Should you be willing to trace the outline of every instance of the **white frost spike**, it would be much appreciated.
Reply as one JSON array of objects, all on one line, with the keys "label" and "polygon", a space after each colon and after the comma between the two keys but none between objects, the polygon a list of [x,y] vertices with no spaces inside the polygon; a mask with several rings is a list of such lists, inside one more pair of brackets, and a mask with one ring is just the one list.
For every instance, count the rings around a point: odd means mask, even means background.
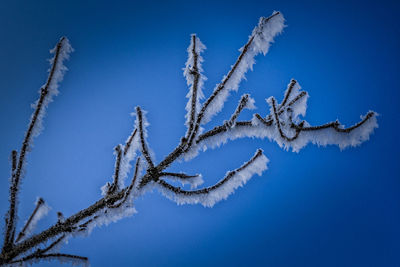
[{"label": "white frost spike", "polygon": [[267,170],[267,164],[269,161],[267,157],[263,154],[260,148],[250,160],[234,171],[227,173],[224,179],[217,183],[215,186],[195,191],[185,191],[180,189],[176,192],[167,187],[163,186],[158,182],[154,185],[168,198],[174,201],[179,205],[188,204],[197,204],[199,203],[206,207],[212,207],[216,203],[227,198],[231,194],[239,187],[242,186],[255,174],[261,175],[263,171]]},{"label": "white frost spike", "polygon": [[[45,115],[46,109],[49,103],[53,101],[53,96],[55,96],[59,93],[58,88],[60,83],[63,79],[64,75],[68,68],[63,64],[65,60],[69,59],[70,53],[74,51],[67,38],[63,37],[55,47],[49,52],[55,54],[53,58],[49,59],[51,66],[49,70],[49,76],[47,81],[38,92],[41,94],[43,88],[47,88],[48,92],[42,103],[42,107],[38,115],[35,127],[32,129],[33,137],[35,137],[39,135],[43,128],[42,122]],[[36,108],[38,104],[37,100],[32,106],[32,108]],[[57,49],[60,51],[57,54]],[[32,119],[34,115],[32,113]]]},{"label": "white frost spike", "polygon": [[[250,36],[247,44],[239,50],[241,54],[237,62],[237,64],[233,65],[227,76],[223,78],[222,82],[214,89],[215,98],[210,103],[205,111],[205,113],[202,122],[204,124],[210,121],[213,116],[222,110],[224,104],[232,90],[237,91],[240,83],[245,77],[245,73],[250,69],[251,71],[255,62],[254,57],[260,53],[266,54],[274,38],[277,34],[281,33],[284,27],[284,16],[279,12],[274,12],[271,16],[267,18],[262,17]],[[221,86],[225,87],[221,90]],[[220,91],[216,94],[219,89]]]},{"label": "white frost spike", "polygon": [[188,59],[187,59],[183,74],[186,79],[187,84],[190,88],[188,93],[186,96],[188,100],[186,107],[187,114],[185,115],[186,121],[186,126],[190,127],[189,126],[191,118],[192,102],[193,92],[196,74],[194,72],[196,67],[198,72],[198,76],[196,96],[195,107],[195,114],[199,113],[201,108],[200,104],[200,100],[204,98],[204,95],[202,91],[204,84],[204,82],[207,78],[202,74],[203,70],[202,65],[203,59],[201,54],[206,48],[206,47],[195,34],[192,34],[190,44],[187,50],[188,54]]},{"label": "white frost spike", "polygon": [[251,97],[249,95],[248,100],[245,107],[247,109],[252,110],[256,109],[255,102],[255,100]]}]

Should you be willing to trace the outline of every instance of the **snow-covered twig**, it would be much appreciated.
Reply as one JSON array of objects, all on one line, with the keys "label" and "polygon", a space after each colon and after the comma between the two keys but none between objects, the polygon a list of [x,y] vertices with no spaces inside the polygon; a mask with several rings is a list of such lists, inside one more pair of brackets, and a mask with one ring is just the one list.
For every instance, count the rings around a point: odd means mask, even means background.
[{"label": "snow-covered twig", "polygon": [[186,136],[188,139],[192,132],[197,115],[200,110],[200,101],[204,96],[202,90],[203,84],[206,79],[202,73],[203,69],[202,68],[201,63],[203,59],[200,54],[203,52],[206,47],[204,45],[196,35],[192,34],[191,38],[191,42],[188,48],[188,59],[184,71],[184,75],[186,78],[188,86],[190,86],[190,89],[187,95],[188,101],[186,108],[187,112],[186,117],[186,124],[188,128]]},{"label": "snow-covered twig", "polygon": [[154,168],[154,164],[150,156],[148,146],[146,141],[147,135],[146,127],[148,123],[144,116],[140,107],[136,107],[137,123],[137,127],[139,130],[140,141],[141,147],[141,151],[150,168]]},{"label": "snow-covered twig", "polygon": [[249,94],[244,94],[241,98],[234,113],[232,114],[230,119],[225,123],[228,127],[234,127],[235,124],[238,117],[242,111],[242,110],[246,108],[251,109],[255,109],[254,102],[255,102],[254,99],[251,98]]},{"label": "snow-covered twig", "polygon": [[119,179],[121,163],[122,153],[122,149],[120,145],[119,145],[115,147],[115,149],[116,159],[114,171],[113,181],[111,185],[112,186],[109,186],[107,194],[112,194],[119,189]]},{"label": "snow-covered twig", "polygon": [[42,217],[46,216],[48,212],[50,209],[42,198],[38,198],[38,199],[35,204],[35,208],[30,216],[26,222],[23,228],[16,238],[15,242],[19,242],[20,240],[24,238],[28,235],[33,231],[37,223]]},{"label": "snow-covered twig", "polygon": [[7,216],[7,222],[4,241],[3,251],[8,250],[14,241],[16,214],[16,205],[18,194],[20,181],[26,162],[26,155],[33,141],[33,137],[38,136],[42,128],[42,122],[47,106],[52,100],[53,96],[58,95],[58,87],[63,78],[63,76],[67,69],[63,64],[64,61],[69,58],[69,55],[73,50],[67,38],[62,37],[54,49],[50,51],[55,56],[50,60],[51,66],[49,71],[49,75],[45,84],[40,90],[40,96],[38,100],[34,105],[35,109],[33,113],[25,135],[19,155],[18,162],[15,170],[12,175],[10,191],[10,207]]},{"label": "snow-covered twig", "polygon": [[264,156],[261,149],[259,149],[252,158],[237,169],[228,172],[219,182],[212,186],[197,190],[190,191],[184,190],[179,187],[175,187],[162,180],[157,180],[158,189],[167,197],[179,204],[194,204],[199,203],[206,207],[212,207],[213,205],[221,200],[226,199],[231,194],[240,186],[242,186],[255,174],[261,175],[263,171],[267,169],[267,164],[269,160]]},{"label": "snow-covered twig", "polygon": [[281,33],[284,27],[284,18],[280,12],[274,12],[271,16],[266,18],[262,17],[250,36],[248,42],[240,49],[241,53],[229,72],[217,86],[212,94],[204,103],[198,115],[193,132],[190,137],[187,151],[191,147],[199,129],[201,124],[204,124],[211,120],[214,115],[222,110],[224,103],[232,90],[236,91],[238,89],[240,81],[244,78],[245,73],[252,68],[255,62],[254,57],[260,53],[266,54],[273,39],[277,34]]}]

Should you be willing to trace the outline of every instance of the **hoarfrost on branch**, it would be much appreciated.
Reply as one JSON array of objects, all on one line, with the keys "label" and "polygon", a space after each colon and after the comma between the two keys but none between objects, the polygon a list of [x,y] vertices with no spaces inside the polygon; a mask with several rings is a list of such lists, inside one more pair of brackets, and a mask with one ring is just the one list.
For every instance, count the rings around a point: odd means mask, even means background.
[{"label": "hoarfrost on branch", "polygon": [[[188,88],[185,122],[187,129],[176,148],[162,160],[157,163],[147,140],[149,123],[146,118],[146,112],[138,106],[133,114],[136,118],[133,129],[126,142],[115,147],[115,168],[111,180],[101,188],[102,196],[96,203],[66,218],[59,211],[57,220],[53,225],[37,234],[33,233],[37,221],[48,213],[49,207],[41,197],[37,199],[35,208],[19,233],[16,228],[18,195],[26,163],[26,157],[35,137],[41,133],[43,119],[48,105],[58,93],[58,88],[67,69],[64,62],[73,50],[67,38],[63,37],[51,51],[54,55],[51,59],[48,79],[39,92],[39,98],[33,105],[34,110],[20,150],[11,152],[10,206],[5,218],[4,242],[0,256],[0,265],[21,265],[30,264],[43,260],[55,260],[77,264],[88,264],[88,258],[57,252],[70,237],[89,234],[94,227],[116,221],[135,213],[134,201],[139,196],[153,189],[157,189],[165,196],[178,204],[200,204],[208,208],[226,198],[256,174],[260,176],[267,168],[268,159],[260,148],[244,164],[229,172],[212,186],[197,188],[203,184],[202,174],[173,173],[166,170],[172,163],[180,159],[191,160],[199,153],[209,148],[215,148],[229,141],[244,137],[267,138],[287,150],[298,152],[309,143],[321,146],[336,145],[343,149],[350,146],[356,146],[367,140],[374,129],[378,127],[375,112],[370,111],[351,127],[345,128],[338,120],[315,126],[302,119],[306,115],[308,92],[302,91],[298,81],[291,79],[280,103],[274,96],[266,99],[269,110],[268,114],[254,113],[253,118],[247,121],[237,120],[244,109],[255,110],[255,100],[247,93],[242,95],[233,114],[219,125],[206,131],[203,127],[222,109],[232,90],[236,92],[247,71],[252,70],[257,54],[266,55],[276,36],[285,28],[283,15],[279,12],[273,12],[271,16],[261,18],[249,37],[247,43],[239,50],[240,54],[231,68],[209,97],[204,100],[203,88],[206,78],[203,74],[201,53],[207,48],[195,34],[191,34],[187,61],[183,72]],[[173,185],[170,181],[191,185],[189,190]],[[128,184],[125,183],[132,168],[133,175]]]}]

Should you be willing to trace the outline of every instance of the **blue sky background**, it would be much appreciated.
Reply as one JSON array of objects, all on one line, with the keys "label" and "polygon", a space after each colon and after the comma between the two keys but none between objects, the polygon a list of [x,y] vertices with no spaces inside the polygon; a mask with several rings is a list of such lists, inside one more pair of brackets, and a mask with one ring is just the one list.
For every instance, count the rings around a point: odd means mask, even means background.
[{"label": "blue sky background", "polygon": [[[345,125],[351,125],[370,109],[381,114],[378,121],[380,126],[365,144],[341,152],[337,147],[320,148],[309,145],[298,154],[284,151],[267,140],[238,140],[222,147],[202,154],[192,163],[174,164],[172,170],[203,174],[208,186],[252,156],[256,148],[262,148],[270,160],[269,169],[262,177],[255,177],[243,188],[211,209],[200,206],[179,206],[156,193],[148,194],[137,201],[138,215],[95,230],[90,237],[73,239],[61,251],[88,256],[94,266],[400,266],[400,218],[399,143],[400,117],[398,112],[399,98],[400,23],[398,17],[399,4],[394,1],[171,1],[148,2],[130,1],[0,1],[0,7],[0,173],[0,214],[5,214],[8,206],[9,153],[13,149],[19,149],[31,112],[30,104],[37,98],[37,91],[46,79],[48,51],[63,34],[69,38],[75,51],[67,65],[70,70],[60,88],[61,93],[49,107],[44,132],[35,141],[34,151],[28,157],[27,173],[22,185],[19,214],[22,221],[31,213],[36,196],[42,196],[53,209],[38,227],[42,229],[56,221],[56,210],[69,216],[100,198],[100,187],[111,179],[114,163],[113,146],[124,141],[132,129],[133,118],[129,115],[137,104],[149,112],[149,141],[158,161],[175,147],[185,130],[184,121],[187,87],[182,74],[191,33],[196,33],[208,48],[203,55],[205,74],[208,78],[204,91],[207,96],[233,63],[259,17],[270,15],[273,10],[281,10],[287,21],[284,33],[278,37],[266,57],[259,56],[254,71],[249,73],[238,94],[233,94],[223,113],[215,118],[210,127],[229,117],[242,93],[249,92],[256,99],[257,111],[266,115],[268,108],[263,99],[272,95],[280,99],[290,78],[295,78],[310,95],[307,120],[315,125],[339,118]],[[251,118],[251,112],[245,112],[241,118]],[[53,262],[41,266],[55,266]]]}]

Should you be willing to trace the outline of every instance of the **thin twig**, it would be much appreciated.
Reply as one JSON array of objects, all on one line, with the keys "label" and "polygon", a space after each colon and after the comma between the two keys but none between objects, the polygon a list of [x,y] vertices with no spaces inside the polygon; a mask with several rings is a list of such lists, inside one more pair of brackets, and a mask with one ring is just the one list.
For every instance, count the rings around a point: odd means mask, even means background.
[{"label": "thin twig", "polygon": [[142,149],[142,153],[144,157],[149,165],[149,166],[152,170],[154,167],[154,165],[150,156],[146,142],[144,134],[142,111],[141,111],[140,107],[136,107],[136,110],[138,121],[139,132],[141,145]]},{"label": "thin twig", "polygon": [[258,149],[255,155],[248,161],[240,167],[232,171],[228,172],[226,176],[214,185],[212,186],[197,190],[192,190],[190,191],[181,189],[180,187],[175,187],[161,179],[157,181],[161,186],[175,193],[176,194],[181,194],[189,196],[191,195],[206,194],[220,187],[228,181],[236,174],[240,172],[246,168],[255,161],[258,157],[262,156],[262,150]]},{"label": "thin twig", "polygon": [[[342,125],[337,121],[333,122],[331,122],[317,126],[313,126],[303,127],[302,126],[301,131],[316,131],[331,128],[338,132],[345,133],[349,133],[354,130],[361,126],[376,114],[373,112],[369,112],[361,121],[350,127],[346,128],[339,127]],[[300,129],[300,126],[296,124],[291,121],[291,126],[296,129]]]},{"label": "thin twig", "polygon": [[137,132],[137,128],[135,128],[133,132],[128,139],[124,147],[124,156],[126,155],[130,147],[131,146],[135,136]]},{"label": "thin twig", "polygon": [[22,230],[19,234],[15,242],[19,242],[25,235],[26,231],[30,225],[33,219],[37,213],[40,207],[45,203],[43,199],[41,198],[39,198],[36,204],[35,208],[27,221],[24,226]]},{"label": "thin twig", "polygon": [[192,86],[191,106],[190,113],[189,129],[188,129],[186,138],[189,138],[193,130],[194,124],[196,117],[196,108],[198,89],[200,74],[198,67],[198,56],[199,56],[196,52],[196,36],[194,33],[192,36],[192,41],[193,45],[192,45],[193,65],[191,71],[190,69],[190,73],[194,78]]},{"label": "thin twig", "polygon": [[182,179],[187,179],[199,177],[199,175],[188,175],[184,173],[180,173],[164,172],[160,172],[159,175],[160,177],[167,176],[176,177]]},{"label": "thin twig", "polygon": [[284,98],[281,104],[279,105],[278,110],[285,106],[285,105],[289,98],[295,85],[296,85],[297,81],[293,79],[291,79],[291,81],[289,85],[288,86],[287,90],[286,90]]},{"label": "thin twig", "polygon": [[134,175],[132,179],[131,184],[126,188],[124,197],[119,203],[115,204],[109,206],[109,208],[117,208],[119,207],[126,202],[134,187],[137,179],[139,169],[140,161],[140,157],[138,157],[135,166],[135,170]]},{"label": "thin twig", "polygon": [[249,94],[244,94],[239,101],[239,102],[234,113],[232,114],[230,119],[226,123],[226,124],[228,127],[232,127],[235,125],[237,118],[240,114],[243,109],[245,108],[247,103],[248,103],[249,99]]},{"label": "thin twig", "polygon": [[274,120],[279,132],[281,137],[285,139],[286,141],[290,142],[298,138],[302,128],[303,122],[301,124],[296,130],[295,134],[293,137],[289,137],[284,134],[282,130],[281,125],[278,114],[277,113],[276,105],[276,101],[274,97],[272,97],[271,99],[272,109],[273,107]]},{"label": "thin twig", "polygon": [[19,189],[20,180],[23,169],[25,162],[26,155],[32,136],[34,127],[36,126],[40,112],[42,111],[45,99],[48,95],[49,91],[49,87],[53,79],[55,71],[57,67],[59,55],[65,38],[63,36],[57,45],[53,62],[47,81],[45,85],[40,92],[40,96],[24,139],[20,153],[17,167],[15,172],[13,176],[12,183],[10,190],[10,205],[7,217],[8,217],[6,229],[5,234],[3,250],[4,252],[10,249],[12,245],[14,238],[16,220],[17,206],[16,208],[17,197]]},{"label": "thin twig", "polygon": [[116,157],[115,167],[113,179],[113,182],[109,188],[108,193],[108,194],[112,194],[119,189],[119,175],[121,162],[122,154],[122,150],[120,145],[119,145],[115,147]]}]

